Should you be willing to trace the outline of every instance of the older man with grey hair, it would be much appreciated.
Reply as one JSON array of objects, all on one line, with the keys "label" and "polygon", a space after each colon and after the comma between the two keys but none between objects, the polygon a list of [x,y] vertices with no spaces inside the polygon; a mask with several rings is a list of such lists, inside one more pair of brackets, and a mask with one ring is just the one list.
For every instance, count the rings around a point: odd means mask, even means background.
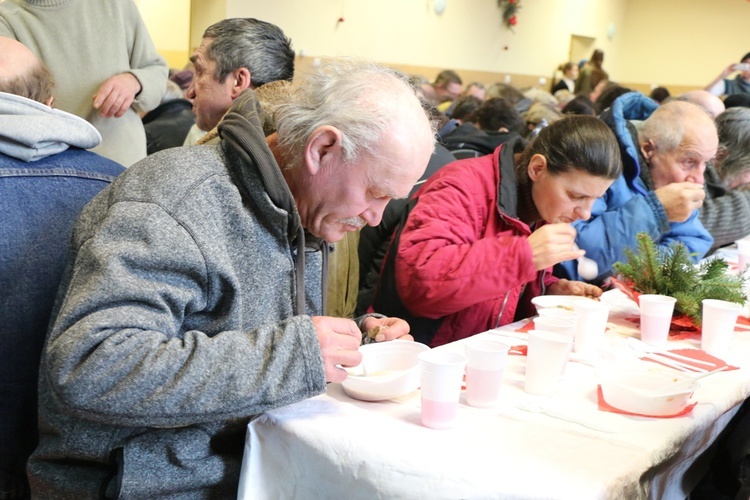
[{"label": "older man with grey hair", "polygon": [[[291,81],[294,75],[294,52],[291,47],[291,42],[279,27],[267,22],[251,18],[230,18],[218,22],[206,28],[200,45],[190,58],[195,68],[195,76],[186,93],[186,98],[193,101],[193,109],[196,115],[196,127],[204,132],[212,131],[242,91],[247,88],[255,89],[269,82],[282,80]],[[189,134],[185,145],[195,144],[195,134]]]},{"label": "older man with grey hair", "polygon": [[33,495],[40,497],[92,498],[101,494],[108,498],[228,498],[236,496],[246,424],[261,412],[322,393],[327,383],[346,379],[345,367],[359,364],[362,333],[386,326],[376,340],[409,339],[409,326],[401,319],[370,315],[354,320],[323,316],[327,244],[364,225],[377,225],[389,199],[406,197],[423,172],[433,150],[434,128],[406,78],[392,70],[364,62],[337,60],[321,63],[293,89],[289,101],[276,108],[277,133],[264,138],[252,89],[243,91],[219,126],[219,144],[167,150],[140,161],[86,207],[75,228],[71,245],[72,259],[60,288],[58,308],[45,346],[40,374],[40,444],[28,464]]}]

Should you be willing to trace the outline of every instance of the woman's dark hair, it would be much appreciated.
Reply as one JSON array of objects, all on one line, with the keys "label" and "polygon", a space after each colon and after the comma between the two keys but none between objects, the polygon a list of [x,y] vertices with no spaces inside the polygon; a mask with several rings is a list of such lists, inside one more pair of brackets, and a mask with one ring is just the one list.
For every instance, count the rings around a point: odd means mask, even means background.
[{"label": "woman's dark hair", "polygon": [[573,170],[579,170],[595,176],[614,180],[622,174],[622,165],[619,147],[615,135],[605,123],[596,117],[581,115],[569,115],[542,129],[537,137],[523,151],[517,168],[526,174],[530,160],[537,153],[547,158],[547,169],[553,176]]}]

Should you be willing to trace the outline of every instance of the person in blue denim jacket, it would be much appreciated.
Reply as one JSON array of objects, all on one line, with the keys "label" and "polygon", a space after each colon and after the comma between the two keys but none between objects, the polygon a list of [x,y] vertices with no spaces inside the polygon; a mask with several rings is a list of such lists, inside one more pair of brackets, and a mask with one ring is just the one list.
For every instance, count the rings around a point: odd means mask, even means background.
[{"label": "person in blue denim jacket", "polygon": [[86,150],[100,144],[100,133],[90,124],[79,117],[51,108],[53,80],[49,71],[28,48],[13,39],[0,37],[0,212],[2,219],[0,228],[0,363],[0,498],[25,498],[29,495],[25,471],[26,462],[37,443],[37,375],[41,352],[57,288],[65,265],[68,240],[75,220],[84,205],[125,169],[118,164]]},{"label": "person in blue denim jacket", "polygon": [[[652,100],[637,92],[630,92],[616,99],[611,107],[600,116],[614,131],[620,144],[624,170],[623,174],[593,206],[590,219],[584,216],[573,225],[578,232],[575,243],[586,252],[586,256],[597,261],[599,275],[593,282],[598,283],[611,274],[613,263],[625,260],[624,249],[636,247],[636,235],[641,232],[647,232],[659,247],[667,247],[673,242],[684,243],[695,262],[707,254],[714,240],[697,217],[705,196],[703,185],[706,166],[715,156],[718,145],[716,126],[708,113],[700,107],[688,102],[675,101],[659,106]],[[557,266],[555,275],[581,281],[576,261],[567,261]]]}]

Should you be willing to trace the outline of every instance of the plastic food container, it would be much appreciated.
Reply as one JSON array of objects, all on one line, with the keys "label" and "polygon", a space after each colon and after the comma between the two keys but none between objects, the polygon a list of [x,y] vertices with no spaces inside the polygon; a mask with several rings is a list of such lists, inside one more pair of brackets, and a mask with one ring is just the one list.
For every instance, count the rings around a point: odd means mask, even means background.
[{"label": "plastic food container", "polygon": [[362,363],[356,367],[348,368],[349,375],[342,385],[346,394],[353,398],[366,401],[377,401],[395,398],[412,392],[419,388],[420,382],[420,376],[418,355],[422,352],[429,350],[427,345],[416,342],[396,340],[362,345],[359,349],[363,356]]}]

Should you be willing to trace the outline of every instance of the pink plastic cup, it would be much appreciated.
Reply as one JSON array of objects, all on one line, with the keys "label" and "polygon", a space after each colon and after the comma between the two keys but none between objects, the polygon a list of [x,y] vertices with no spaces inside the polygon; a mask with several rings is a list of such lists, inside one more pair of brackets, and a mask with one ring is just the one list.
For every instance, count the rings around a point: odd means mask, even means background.
[{"label": "pink plastic cup", "polygon": [[430,350],[419,354],[421,370],[421,423],[426,427],[434,429],[446,429],[453,426],[456,419],[464,371],[467,360],[464,355],[443,350]]},{"label": "pink plastic cup", "polygon": [[470,338],[463,343],[467,360],[466,371],[466,402],[471,406],[482,408],[490,408],[496,406],[498,400],[504,367],[510,346],[495,339]]}]

